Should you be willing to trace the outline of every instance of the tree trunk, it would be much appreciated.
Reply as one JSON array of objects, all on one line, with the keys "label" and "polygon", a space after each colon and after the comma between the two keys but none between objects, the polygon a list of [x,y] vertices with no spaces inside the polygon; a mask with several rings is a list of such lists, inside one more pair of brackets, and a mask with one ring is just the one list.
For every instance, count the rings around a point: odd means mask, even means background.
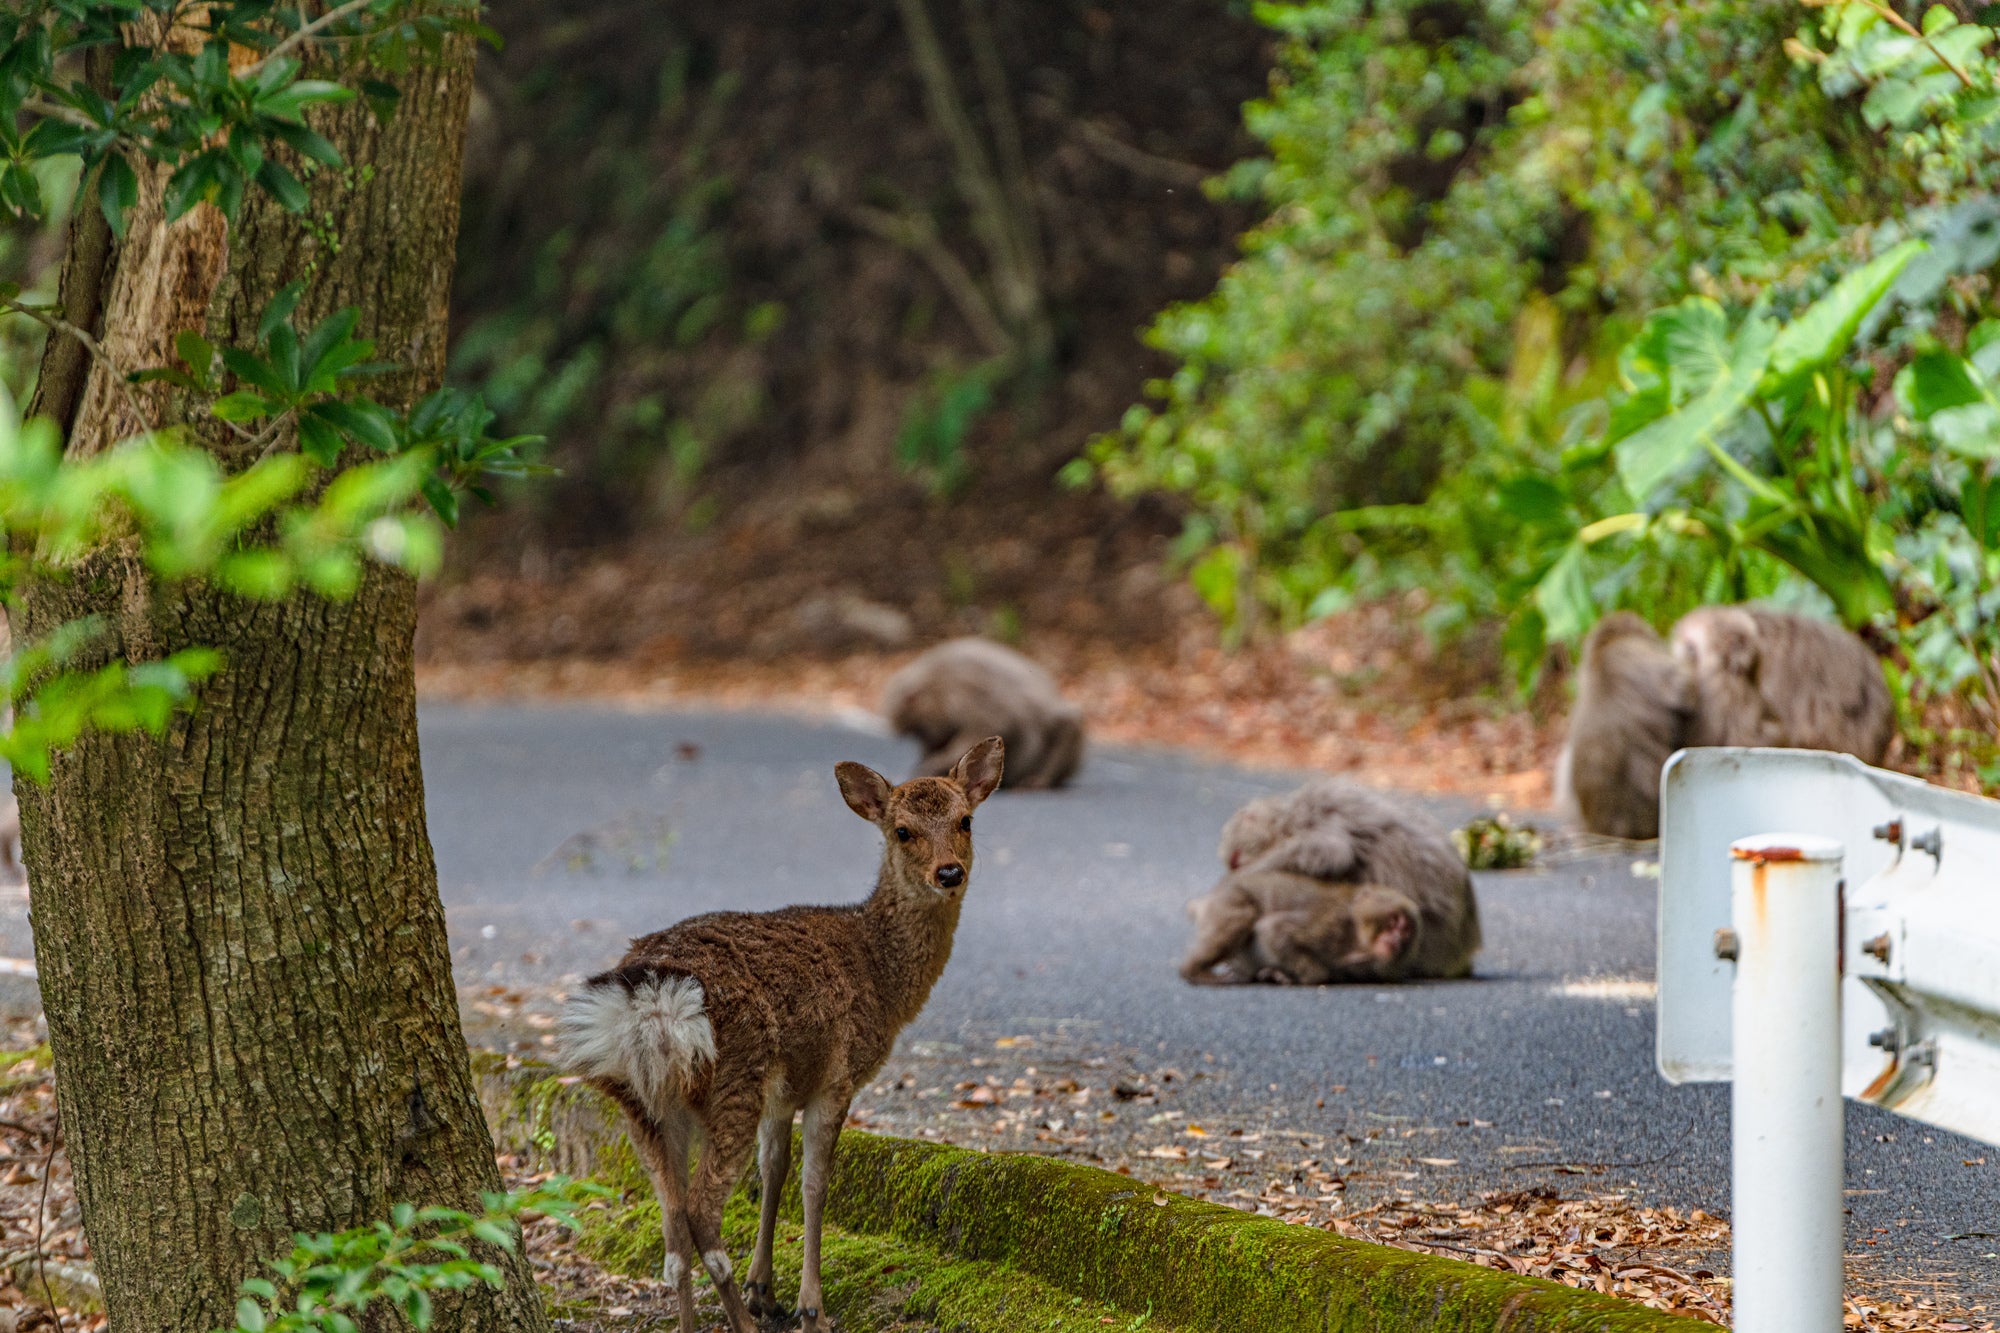
[{"label": "tree trunk", "polygon": [[[47,788],[19,784],[38,966],[55,1056],[62,1121],[89,1238],[117,1333],[205,1333],[231,1324],[237,1284],[287,1248],[292,1231],[337,1230],[385,1217],[398,1201],[469,1206],[499,1183],[461,1032],[419,768],[413,664],[414,584],[372,566],[352,601],[245,602],[202,586],[151,583],[127,549],[106,549],[68,579],[35,587],[26,602],[30,636],[84,612],[108,617],[107,652],[145,661],[193,644],[221,647],[227,664],[164,738],[90,736],[57,761]],[[441,380],[470,74],[470,43],[454,43],[444,61],[403,78],[403,103],[386,127],[347,107],[318,121],[351,166],[315,179],[310,214],[296,218],[253,191],[233,232],[205,205],[169,228],[160,223],[157,179],[145,182],[124,241],[105,245],[90,209],[79,218],[63,286],[66,306],[124,369],[166,362],[175,331],[201,327],[220,344],[250,345],[261,308],[287,280],[307,277],[300,326],[354,303],[381,356],[413,368],[386,381],[382,396],[407,401]],[[134,430],[132,404],[100,365],[78,366],[55,338],[43,402],[67,429],[72,455],[100,451]],[[506,1261],[507,1288],[440,1307],[440,1329],[533,1331],[547,1327],[526,1263]],[[232,462],[233,439],[211,441]]]}]

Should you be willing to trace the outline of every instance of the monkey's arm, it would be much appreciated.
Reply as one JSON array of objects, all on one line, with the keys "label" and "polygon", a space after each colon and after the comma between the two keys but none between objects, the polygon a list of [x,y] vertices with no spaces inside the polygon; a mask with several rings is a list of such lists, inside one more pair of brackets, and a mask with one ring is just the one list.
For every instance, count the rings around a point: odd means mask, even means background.
[{"label": "monkey's arm", "polygon": [[1310,830],[1280,843],[1254,862],[1254,869],[1261,871],[1283,871],[1323,880],[1336,881],[1356,873],[1358,859],[1353,841],[1343,829],[1324,827]]}]

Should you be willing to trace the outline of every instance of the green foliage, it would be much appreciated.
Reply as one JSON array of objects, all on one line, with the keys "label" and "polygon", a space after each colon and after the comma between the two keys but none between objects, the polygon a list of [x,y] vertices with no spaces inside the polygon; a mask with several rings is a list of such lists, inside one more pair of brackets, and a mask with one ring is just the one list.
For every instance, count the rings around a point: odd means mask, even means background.
[{"label": "green foliage", "polygon": [[[164,581],[203,575],[241,595],[269,600],[302,586],[325,596],[351,594],[367,556],[422,574],[435,568],[441,552],[435,525],[408,507],[432,472],[431,455],[422,449],[343,471],[309,501],[302,498],[318,469],[299,454],[275,454],[230,477],[208,451],[159,436],[134,441],[85,460],[64,460],[53,424],[41,419],[23,424],[0,398],[0,529],[16,540],[0,571],[10,591],[33,579],[63,579],[81,556],[109,540],[133,540],[152,571]],[[15,769],[39,780],[47,776],[51,754],[72,743],[86,729],[160,731],[194,684],[220,668],[220,658],[210,651],[183,652],[159,663],[114,663],[87,670],[72,669],[107,637],[100,621],[69,622],[41,641],[19,645],[0,665],[0,685],[14,711],[12,728],[0,736],[0,753]]]},{"label": "green foliage", "polygon": [[1502,814],[1477,818],[1451,832],[1451,839],[1470,870],[1484,870],[1521,868],[1532,865],[1543,849],[1543,836],[1532,826],[1516,825],[1508,815]]},{"label": "green foliage", "polygon": [[358,1333],[359,1328],[377,1326],[367,1313],[378,1306],[394,1309],[419,1333],[431,1326],[433,1315],[432,1293],[462,1291],[479,1284],[498,1289],[504,1282],[500,1267],[479,1257],[482,1245],[510,1253],[518,1243],[523,1215],[532,1212],[550,1216],[575,1230],[577,1208],[590,1199],[607,1197],[613,1192],[601,1186],[557,1178],[531,1191],[483,1195],[481,1212],[398,1204],[389,1220],[339,1233],[297,1234],[292,1252],[271,1264],[277,1281],[257,1277],[243,1282],[231,1333]]},{"label": "green foliage", "polygon": [[[439,563],[440,533],[419,505],[451,524],[463,491],[488,499],[484,479],[539,471],[523,455],[532,437],[492,438],[492,414],[470,395],[444,390],[399,413],[361,392],[368,378],[386,370],[351,306],[302,331],[294,321],[307,279],[286,285],[263,312],[251,346],[216,346],[193,329],[178,333],[173,365],[117,366],[89,335],[66,325],[50,291],[23,292],[29,264],[0,267],[0,320],[15,355],[37,355],[40,341],[18,337],[21,328],[83,341],[143,426],[137,438],[87,458],[67,459],[49,422],[21,423],[0,387],[0,599],[14,609],[29,582],[66,579],[93,548],[130,543],[161,583],[200,577],[247,598],[280,598],[300,589],[335,598],[352,594],[368,557],[423,574]],[[253,187],[295,213],[308,205],[308,182],[342,159],[309,123],[311,108],[363,98],[378,117],[392,112],[396,90],[375,76],[404,71],[455,33],[482,32],[472,0],[347,0],[315,17],[262,0],[224,0],[191,9],[172,0],[24,0],[0,13],[0,217],[12,218],[7,244],[43,245],[70,205],[51,186],[94,197],[112,231],[122,233],[143,171],[164,173],[165,215],[175,219],[205,200],[233,221]],[[221,659],[204,650],[144,664],[119,659],[106,625],[83,619],[18,649],[0,668],[12,717],[0,754],[30,778],[46,778],[52,756],[88,729],[159,731]]]},{"label": "green foliage", "polygon": [[[135,161],[171,167],[164,198],[169,221],[206,200],[234,219],[248,188],[261,188],[295,213],[305,208],[308,194],[292,166],[340,166],[335,148],[305,122],[308,107],[353,99],[357,89],[339,81],[302,77],[301,47],[310,38],[323,50],[340,49],[348,71],[357,73],[367,62],[388,70],[405,66],[413,52],[434,52],[449,33],[476,27],[477,6],[469,0],[351,0],[308,22],[301,9],[276,6],[269,0],[224,0],[192,10],[174,0],[21,0],[0,13],[0,177],[0,206],[17,217],[38,217],[47,206],[33,164],[52,158],[77,157],[111,228],[122,235],[125,214],[139,196]],[[73,53],[108,45],[118,52],[110,87],[95,86]],[[355,75],[359,89],[377,103],[394,97],[393,86]],[[258,59],[232,67],[231,47],[258,53]],[[289,167],[278,148],[296,155]]]},{"label": "green foliage", "polygon": [[1010,369],[1007,358],[995,358],[963,370],[953,367],[934,374],[925,388],[910,402],[896,439],[896,457],[903,468],[926,476],[935,491],[949,495],[960,490],[968,474],[964,445],[967,434],[992,405],[996,383],[1007,376]]},{"label": "green foliage", "polygon": [[[1531,6],[1508,0],[1323,0],[1258,9],[1287,39],[1282,78],[1246,115],[1270,156],[1235,169],[1227,188],[1263,198],[1272,215],[1244,240],[1245,255],[1209,298],[1163,313],[1148,339],[1181,363],[1089,456],[1117,490],[1159,488],[1187,495],[1211,543],[1236,546],[1250,599],[1296,621],[1336,582],[1369,589],[1386,559],[1371,537],[1464,518],[1395,512],[1490,466],[1493,446],[1530,456],[1546,447],[1507,414],[1543,410],[1550,433],[1565,433],[1556,404],[1589,400],[1609,376],[1634,312],[1699,291],[1725,301],[1806,271],[1836,251],[1844,225],[1884,211],[1910,174],[1872,133],[1858,109],[1802,79],[1781,48],[1797,15],[1759,0],[1710,0],[1673,9],[1585,0]],[[1529,380],[1514,375],[1524,313],[1552,322]]]},{"label": "green foliage", "polygon": [[638,48],[665,47],[661,62],[628,75],[637,55],[591,60],[548,54],[563,47],[560,33],[528,46],[530,66],[495,70],[497,91],[511,106],[495,113],[537,137],[531,174],[495,160],[469,194],[455,295],[460,308],[483,312],[454,340],[451,381],[482,395],[502,420],[529,432],[568,437],[578,485],[605,484],[618,508],[651,489],[661,499],[684,500],[713,456],[768,410],[767,374],[758,351],[786,322],[787,309],[776,301],[750,301],[731,274],[724,229],[735,186],[717,157],[733,119],[744,114],[734,77],[710,74],[696,43],[656,33]]}]

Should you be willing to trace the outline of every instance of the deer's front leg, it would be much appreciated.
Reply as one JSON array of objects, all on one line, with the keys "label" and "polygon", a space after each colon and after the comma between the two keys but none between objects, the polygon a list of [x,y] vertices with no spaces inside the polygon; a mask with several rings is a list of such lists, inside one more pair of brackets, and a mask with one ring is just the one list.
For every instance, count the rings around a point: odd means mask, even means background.
[{"label": "deer's front leg", "polygon": [[839,1134],[847,1116],[851,1094],[844,1092],[822,1094],[807,1105],[804,1113],[802,1183],[803,1209],[803,1259],[799,1303],[802,1333],[824,1333],[832,1327],[824,1312],[820,1270],[823,1205]]},{"label": "deer's front leg", "polygon": [[773,1247],[779,1208],[790,1165],[792,1110],[788,1105],[781,1112],[768,1105],[759,1127],[758,1150],[761,1186],[759,1230],[750,1270],[743,1285],[748,1310],[761,1320],[784,1317],[788,1312],[773,1291]]}]

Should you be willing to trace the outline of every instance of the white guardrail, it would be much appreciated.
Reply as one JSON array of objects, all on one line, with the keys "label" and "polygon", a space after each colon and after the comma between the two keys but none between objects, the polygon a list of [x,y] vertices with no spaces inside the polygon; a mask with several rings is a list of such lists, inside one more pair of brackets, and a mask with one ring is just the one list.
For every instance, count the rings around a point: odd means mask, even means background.
[{"label": "white guardrail", "polygon": [[1810,751],[1716,748],[1681,751],[1667,760],[1662,782],[1657,1061],[1670,1083],[1731,1080],[1735,1327],[1741,1333],[1833,1333],[1841,1327],[1843,1095],[1988,1142],[2000,1143],[2000,804],[1864,765],[1850,756]]}]

